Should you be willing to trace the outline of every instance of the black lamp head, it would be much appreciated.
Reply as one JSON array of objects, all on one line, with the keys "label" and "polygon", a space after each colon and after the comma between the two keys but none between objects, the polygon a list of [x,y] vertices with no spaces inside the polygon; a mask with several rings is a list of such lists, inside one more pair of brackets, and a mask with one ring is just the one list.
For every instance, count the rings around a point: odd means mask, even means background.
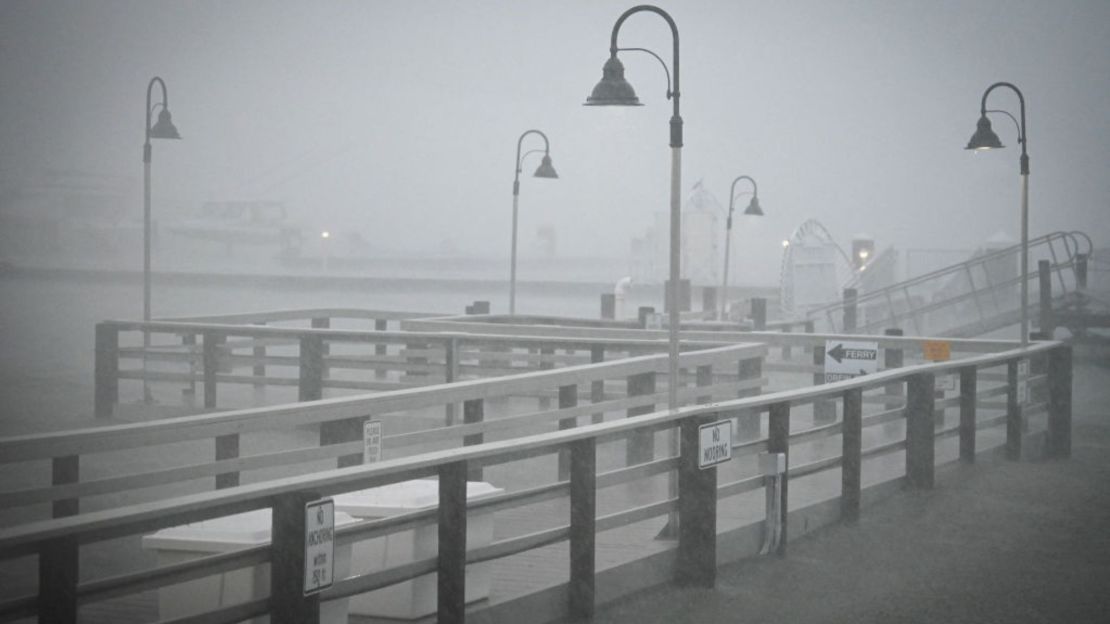
[{"label": "black lamp head", "polygon": [[624,67],[615,54],[606,61],[603,67],[603,77],[595,87],[585,103],[589,106],[642,106],[633,88],[624,77]]},{"label": "black lamp head", "polygon": [[555,179],[559,177],[553,167],[551,159],[549,155],[545,154],[540,165],[532,176],[539,178],[544,178]]},{"label": "black lamp head", "polygon": [[166,108],[161,108],[157,122],[150,128],[149,133],[150,138],[167,139],[179,139],[181,138],[177,130],[172,121],[171,114]]},{"label": "black lamp head", "polygon": [[764,214],[759,203],[757,195],[756,197],[754,194],[749,204],[744,213],[745,215],[756,216],[764,216]]},{"label": "black lamp head", "polygon": [[991,123],[986,114],[982,114],[977,123],[977,129],[969,141],[965,149],[979,151],[1000,148],[1004,147],[996,133],[992,130]]}]

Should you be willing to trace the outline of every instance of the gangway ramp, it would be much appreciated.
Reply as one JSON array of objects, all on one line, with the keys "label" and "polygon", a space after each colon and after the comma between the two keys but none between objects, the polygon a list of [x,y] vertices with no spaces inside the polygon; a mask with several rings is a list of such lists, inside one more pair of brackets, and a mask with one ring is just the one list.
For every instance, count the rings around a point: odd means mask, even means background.
[{"label": "gangway ramp", "polygon": [[[880,333],[889,328],[899,328],[909,335],[922,335],[966,337],[986,334],[1019,323],[1021,315],[1021,244],[978,253],[968,260],[888,286],[860,293],[851,298],[810,311],[808,315],[819,331],[839,333]],[[1090,239],[1083,232],[1054,232],[1029,240],[1029,317],[1035,319],[1041,291],[1037,268],[1040,261],[1047,261],[1051,283],[1046,291],[1054,308],[1063,308],[1083,288],[1083,282],[1078,265],[1093,251]]]}]

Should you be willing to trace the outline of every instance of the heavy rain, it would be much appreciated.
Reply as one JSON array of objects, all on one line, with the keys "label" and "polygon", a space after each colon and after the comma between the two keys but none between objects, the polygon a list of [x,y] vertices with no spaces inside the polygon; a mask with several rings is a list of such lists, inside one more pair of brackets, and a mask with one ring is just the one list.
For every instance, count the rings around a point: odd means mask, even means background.
[{"label": "heavy rain", "polygon": [[607,1],[4,0],[0,19],[0,622],[571,622],[1096,622],[1110,614],[1110,425],[1106,424],[1110,373],[1110,4],[1102,0],[679,2],[652,5]]}]

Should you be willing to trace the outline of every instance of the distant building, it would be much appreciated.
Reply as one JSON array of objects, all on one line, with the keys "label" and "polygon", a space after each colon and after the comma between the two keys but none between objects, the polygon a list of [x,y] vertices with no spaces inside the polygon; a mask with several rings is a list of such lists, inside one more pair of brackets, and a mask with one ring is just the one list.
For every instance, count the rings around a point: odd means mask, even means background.
[{"label": "distant building", "polygon": [[[681,269],[682,277],[697,285],[718,285],[721,268],[718,252],[719,241],[723,231],[718,221],[724,216],[725,210],[717,199],[699,181],[693,186],[682,207],[682,228]],[[636,283],[662,284],[669,276],[670,240],[670,217],[668,212],[658,211],[653,214],[653,223],[642,236],[632,238],[630,243],[629,272]]]}]

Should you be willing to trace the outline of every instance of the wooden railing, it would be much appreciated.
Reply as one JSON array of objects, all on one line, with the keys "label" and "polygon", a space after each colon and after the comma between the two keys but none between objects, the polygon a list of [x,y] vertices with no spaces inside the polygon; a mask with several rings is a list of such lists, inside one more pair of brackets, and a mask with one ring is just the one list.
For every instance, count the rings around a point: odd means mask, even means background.
[{"label": "wooden railing", "polygon": [[[395,457],[416,447],[480,444],[487,436],[502,438],[573,427],[583,418],[598,422],[608,413],[640,414],[665,401],[666,393],[655,390],[666,381],[666,355],[651,355],[523,373],[495,379],[478,379],[363,395],[223,412],[143,423],[96,427],[83,430],[0,438],[0,464],[27,477],[22,482],[38,482],[44,485],[0,492],[0,508],[10,512],[25,507],[50,504],[55,516],[76,514],[84,498],[149,492],[145,499],[157,498],[161,487],[201,479],[217,488],[239,485],[241,473],[305,466],[319,471],[328,468],[322,461],[343,467],[363,462],[363,423],[370,418],[385,421],[384,446]],[[680,365],[691,372],[680,383],[696,378],[696,386],[680,388],[680,399],[691,403],[695,397],[729,398],[758,394],[767,381],[761,376],[761,362],[767,348],[757,344],[743,344],[682,353]],[[489,402],[520,396],[540,397],[539,410],[530,403],[487,415]],[[296,447],[296,435],[289,442],[274,438],[281,432],[292,433],[307,426],[318,430],[318,444]],[[174,446],[194,441],[188,464],[166,467]],[[240,453],[251,435],[266,435],[266,446],[253,454]],[[160,459],[136,473],[134,454],[140,449]],[[451,336],[448,340],[484,344],[519,344],[499,338],[487,343],[478,336]],[[590,344],[627,351],[643,347],[637,343],[596,341]],[[628,452],[651,458],[650,443]],[[81,466],[91,466],[95,479],[81,479]],[[548,338],[541,343],[564,347],[573,343]],[[27,474],[34,466],[49,467],[49,474]],[[259,327],[250,331],[275,333],[291,330]],[[177,331],[189,325],[161,323]],[[544,399],[548,395],[558,397],[554,406]]]},{"label": "wooden railing", "polygon": [[[120,401],[121,380],[180,385],[190,397],[200,388],[203,410],[218,408],[218,387],[223,383],[255,388],[297,388],[296,395],[286,400],[311,400],[323,397],[325,390],[384,391],[442,383],[468,378],[496,376],[666,351],[664,339],[634,334],[619,338],[541,338],[475,334],[453,331],[417,332],[381,330],[328,329],[328,317],[319,317],[312,327],[283,327],[191,321],[105,321],[96,325],[95,415],[100,418],[111,417]],[[144,348],[139,341],[144,332],[151,336],[151,348]],[[133,337],[134,346],[121,346],[121,336]],[[701,346],[725,344],[724,340],[709,338]]]},{"label": "wooden railing", "polygon": [[[224,490],[50,520],[0,531],[0,560],[37,555],[39,586],[34,595],[6,600],[0,605],[0,619],[37,614],[40,622],[73,622],[81,604],[270,562],[270,594],[239,604],[219,607],[189,621],[230,622],[269,613],[273,624],[316,622],[321,601],[336,600],[432,572],[438,577],[438,621],[448,623],[465,621],[465,564],[496,559],[559,542],[570,542],[570,575],[562,602],[544,603],[576,619],[592,615],[599,577],[595,562],[599,533],[672,512],[677,513],[679,532],[670,573],[687,584],[712,586],[717,572],[718,500],[762,488],[765,480],[759,473],[721,484],[717,479],[729,466],[698,470],[697,426],[747,410],[767,414],[768,437],[735,444],[737,458],[765,450],[787,454],[785,484],[834,468],[841,469],[840,516],[850,522],[860,514],[862,463],[895,452],[905,453],[904,482],[919,489],[933,487],[937,439],[959,437],[959,458],[970,462],[976,455],[978,429],[1002,425],[1007,457],[1021,458],[1031,416],[1044,413],[1046,454],[1066,458],[1070,453],[1071,417],[1071,349],[1060,343],[1044,342],[951,362],[915,365],[829,384],[664,411],[567,430],[428,453],[383,462],[229,488]],[[321,595],[303,595],[304,503],[322,497],[424,477],[438,477],[439,505],[432,511],[358,524],[337,532],[338,543],[348,543],[433,521],[439,530],[438,556],[340,580]],[[264,507],[272,509],[272,540],[269,544],[186,563],[80,582],[76,570],[81,546]],[[569,523],[467,549],[467,514],[475,511],[512,508],[567,495],[570,500]],[[554,454],[568,456],[567,478],[467,504],[466,477],[472,469]],[[679,454],[605,472],[598,471],[598,445],[676,428],[682,433]],[[599,516],[598,490],[677,470],[677,496]],[[1019,361],[1043,358],[1047,390],[1042,402],[1023,407],[1019,402]],[[824,400],[840,403],[842,421],[798,430],[791,426],[792,411]],[[1001,416],[987,417],[978,407],[980,370],[1003,367]],[[841,436],[840,454],[800,464],[791,460],[792,447],[833,435]],[[906,437],[863,449],[862,429],[904,419]],[[943,402],[935,400],[935,378],[947,374],[960,375],[959,396]],[[959,407],[959,426],[937,426],[936,413],[943,407]],[[905,408],[889,409],[885,403],[890,385],[905,386]],[[465,382],[441,393],[449,400],[461,398],[460,389],[476,382]],[[315,421],[347,416],[338,408]],[[537,374],[529,373],[518,383],[533,384]],[[786,554],[784,525],[778,553]],[[882,401],[867,401],[868,393],[877,393]],[[877,406],[878,411],[866,415],[865,405]],[[280,418],[294,418],[292,408]],[[547,611],[544,620],[561,615]]]}]

